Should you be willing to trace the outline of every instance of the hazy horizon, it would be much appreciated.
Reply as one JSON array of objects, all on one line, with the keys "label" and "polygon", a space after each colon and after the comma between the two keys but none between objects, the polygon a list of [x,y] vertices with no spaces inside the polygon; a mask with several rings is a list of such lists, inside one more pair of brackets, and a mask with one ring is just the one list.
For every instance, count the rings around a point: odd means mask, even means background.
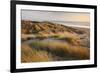
[{"label": "hazy horizon", "polygon": [[73,22],[71,23],[75,22],[77,22],[71,25],[80,26],[85,26],[89,28],[90,24],[90,14],[89,13],[85,13],[81,12],[83,13],[77,12],[67,12],[55,11],[57,12],[53,11],[44,11],[30,10],[21,10],[21,20],[25,20],[38,21],[48,21],[57,22],[58,24],[58,22],[62,23],[66,23],[71,22],[69,23]]},{"label": "hazy horizon", "polygon": [[63,12],[59,11],[61,12],[57,11],[59,12],[55,11],[57,12],[53,11],[43,11],[29,10],[22,10],[21,13],[22,20],[26,19],[27,20],[40,21],[66,21],[75,22],[73,21],[78,22],[90,22],[90,14],[88,13],[82,13],[78,12],[80,13],[72,12]]}]

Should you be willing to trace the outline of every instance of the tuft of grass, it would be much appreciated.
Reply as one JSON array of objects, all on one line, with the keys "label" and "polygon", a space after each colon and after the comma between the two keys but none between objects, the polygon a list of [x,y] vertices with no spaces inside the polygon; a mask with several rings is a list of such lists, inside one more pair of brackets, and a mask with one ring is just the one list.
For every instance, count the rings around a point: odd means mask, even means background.
[{"label": "tuft of grass", "polygon": [[61,35],[55,35],[51,37],[56,39],[65,41],[73,45],[80,45],[80,38],[79,37],[74,35],[75,36],[71,36],[65,35],[67,36],[63,35],[65,36]]},{"label": "tuft of grass", "polygon": [[69,43],[73,45],[80,45],[80,39],[77,37],[73,37],[75,36],[70,37],[66,36],[68,37],[61,38],[61,40],[64,40]]},{"label": "tuft of grass", "polygon": [[68,57],[72,57],[74,59],[89,59],[90,55],[89,56],[90,52],[89,49],[85,47],[80,46],[76,46],[68,44],[68,43],[54,42],[46,42],[42,41],[38,41],[36,42],[32,42],[34,43],[30,44],[31,46],[41,50],[45,50],[54,54],[57,54],[55,55],[66,57],[64,58],[68,59]]},{"label": "tuft of grass", "polygon": [[52,38],[59,39],[64,38],[64,36],[60,35],[53,35]]},{"label": "tuft of grass", "polygon": [[51,55],[47,52],[42,50],[38,50],[34,48],[29,47],[31,46],[26,45],[22,45],[21,52],[21,62],[24,63],[29,62],[27,63],[32,62],[38,62],[51,61],[52,59]]}]

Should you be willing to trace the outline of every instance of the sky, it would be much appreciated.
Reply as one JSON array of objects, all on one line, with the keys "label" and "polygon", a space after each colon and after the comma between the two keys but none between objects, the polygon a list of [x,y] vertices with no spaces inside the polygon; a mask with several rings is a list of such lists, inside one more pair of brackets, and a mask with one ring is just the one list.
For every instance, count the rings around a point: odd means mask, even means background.
[{"label": "sky", "polygon": [[53,11],[42,11],[28,10],[21,10],[21,18],[22,20],[26,20],[39,21],[56,21],[69,22],[85,22],[89,23],[90,21],[90,14],[89,13],[85,13],[81,12],[82,13],[78,12],[65,12],[57,11],[59,12]]}]

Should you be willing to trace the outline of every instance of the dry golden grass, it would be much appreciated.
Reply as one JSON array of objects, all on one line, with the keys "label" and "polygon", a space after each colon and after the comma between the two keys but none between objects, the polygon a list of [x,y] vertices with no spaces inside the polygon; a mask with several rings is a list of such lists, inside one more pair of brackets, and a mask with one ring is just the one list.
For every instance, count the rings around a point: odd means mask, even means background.
[{"label": "dry golden grass", "polygon": [[26,62],[30,63],[28,62],[38,62],[51,61],[52,60],[52,56],[51,58],[50,54],[48,54],[48,52],[41,50],[36,50],[35,48],[33,49],[27,45],[22,45],[21,52],[21,61],[22,63]]},{"label": "dry golden grass", "polygon": [[69,43],[55,42],[46,42],[41,41],[37,42],[34,42],[30,45],[33,47],[35,47],[39,49],[49,51],[47,52],[55,53],[57,55],[61,55],[65,57],[66,57],[67,60],[67,57],[72,57],[76,59],[89,59],[90,55],[90,53],[88,52],[90,52],[88,48],[80,46],[76,46],[68,44]]},{"label": "dry golden grass", "polygon": [[63,38],[60,38],[60,40],[64,40],[69,43],[73,45],[80,45],[80,39],[78,37],[72,36],[71,37],[67,36]]},{"label": "dry golden grass", "polygon": [[[24,62],[34,62],[51,61],[56,61],[54,60],[58,61],[58,59],[54,59],[59,57],[62,60],[78,60],[89,59],[90,57],[90,49],[88,47],[89,44],[83,42],[87,42],[87,40],[85,37],[85,41],[79,38],[81,37],[77,35],[84,35],[82,34],[89,36],[85,33],[87,32],[90,32],[86,30],[87,31],[85,32],[85,30],[83,29],[81,29],[77,28],[77,29],[69,27],[48,22],[40,22],[32,21],[34,22],[30,21],[22,21],[22,25],[21,29],[22,29],[21,31],[23,35],[22,34],[21,38],[23,42],[23,39],[26,43],[29,40],[34,38],[34,41],[31,43],[29,44],[28,42],[26,45],[22,42],[21,53],[21,61]],[[42,41],[44,40],[48,39],[47,40],[51,39],[50,40],[51,41]],[[35,39],[39,39],[37,40],[35,42]],[[51,40],[52,37],[54,39],[52,40]],[[85,44],[85,48],[84,46]]]}]

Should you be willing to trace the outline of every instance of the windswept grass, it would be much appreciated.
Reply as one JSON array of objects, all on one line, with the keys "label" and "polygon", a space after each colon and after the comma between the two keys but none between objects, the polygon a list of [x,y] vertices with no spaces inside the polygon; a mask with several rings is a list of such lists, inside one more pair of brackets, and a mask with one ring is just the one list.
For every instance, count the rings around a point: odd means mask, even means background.
[{"label": "windswept grass", "polygon": [[26,45],[22,45],[21,52],[21,61],[22,63],[26,62],[30,63],[28,62],[38,62],[51,61],[52,59],[51,55],[47,52],[43,50],[38,50],[34,48],[29,47],[31,46]]},{"label": "windswept grass", "polygon": [[78,36],[72,35],[68,34],[70,35],[56,35],[52,36],[52,38],[65,41],[68,43],[72,44],[73,45],[80,45],[80,38]]},{"label": "windswept grass", "polygon": [[21,27],[21,41],[22,39],[21,46],[21,61],[22,63],[27,62],[25,63],[34,62],[56,61],[60,61],[63,60],[61,61],[74,60],[83,60],[90,59],[90,42],[89,29],[76,28],[62,25],[63,24],[58,24],[50,22],[45,22],[47,21],[42,22],[32,21],[26,21],[22,20]]},{"label": "windswept grass", "polygon": [[69,56],[70,57],[73,59],[89,59],[89,55],[90,57],[89,53],[89,49],[85,47],[79,46],[74,46],[66,43],[56,42],[48,42],[40,41],[36,41],[38,42],[33,42],[31,45],[31,46],[36,48],[40,50],[45,50],[49,52],[53,53],[59,56],[65,57],[67,60]]},{"label": "windswept grass", "polygon": [[60,40],[63,40],[73,45],[80,45],[80,39],[77,37],[73,36],[71,37],[67,36],[63,38],[60,38]]}]

